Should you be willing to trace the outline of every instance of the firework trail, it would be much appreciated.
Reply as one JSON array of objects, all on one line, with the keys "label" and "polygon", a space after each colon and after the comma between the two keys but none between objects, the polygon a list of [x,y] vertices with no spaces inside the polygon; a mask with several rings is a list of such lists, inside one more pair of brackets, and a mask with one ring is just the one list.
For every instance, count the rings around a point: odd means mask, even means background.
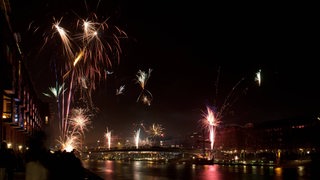
[{"label": "firework trail", "polygon": [[111,146],[111,131],[108,130],[108,127],[107,129],[107,133],[106,131],[105,136],[107,140],[108,149],[110,150]]},{"label": "firework trail", "polygon": [[219,125],[220,121],[216,118],[215,117],[215,112],[211,108],[207,106],[207,112],[202,114],[204,118],[202,119],[203,123],[202,124],[205,129],[208,129],[209,133],[209,137],[211,145],[211,150],[213,150],[213,149],[215,138],[216,127]]},{"label": "firework trail", "polygon": [[[229,93],[228,93],[221,106],[219,110],[217,106],[216,118],[219,120],[221,120],[224,116],[225,113],[238,101],[239,97],[247,92],[250,84],[252,85],[251,83],[251,79],[250,81],[246,80],[247,79],[243,77],[234,85]],[[255,79],[258,83],[259,87],[261,84],[261,70],[260,70],[256,73],[256,77]]]},{"label": "firework trail", "polygon": [[153,98],[152,94],[145,88],[147,84],[148,80],[149,79],[151,75],[152,69],[149,68],[148,72],[147,72],[140,70],[138,71],[136,76],[137,80],[137,82],[140,86],[141,87],[141,91],[137,99],[137,103],[139,101],[141,101],[145,104],[149,105],[150,106]]},{"label": "firework trail", "polygon": [[140,133],[140,127],[136,132],[134,137],[135,141],[136,149],[140,148],[139,147]]},{"label": "firework trail", "polygon": [[86,130],[88,130],[88,125],[92,124],[91,123],[88,113],[86,109],[78,108],[76,109],[72,109],[72,112],[69,120],[67,124],[66,130],[60,138],[59,142],[61,146],[62,150],[67,150],[65,151],[69,152],[74,149],[78,150],[78,152],[81,148],[83,143],[82,143],[84,136]]},{"label": "firework trail", "polygon": [[221,119],[225,116],[224,115],[233,105],[239,98],[239,95],[243,94],[247,91],[247,87],[244,87],[242,86],[245,79],[243,78],[242,78],[233,86],[231,90],[228,94],[224,100],[220,109],[221,110],[218,110],[216,114],[216,118],[220,120]]},{"label": "firework trail", "polygon": [[[211,149],[213,149],[214,142],[216,137],[215,138],[216,129],[222,121],[225,115],[238,99],[239,99],[240,95],[244,94],[246,93],[248,89],[247,85],[249,85],[245,82],[245,78],[241,78],[231,89],[229,93],[228,92],[222,103],[219,107],[217,99],[214,99],[214,106],[211,107],[207,106],[207,112],[203,114],[202,124],[204,129],[207,129],[209,132],[209,137],[211,144]],[[219,67],[216,81],[215,86],[215,98],[219,97],[218,96],[218,84],[220,77],[220,67]],[[259,82],[261,82],[260,75],[260,70],[259,73]]]},{"label": "firework trail", "polygon": [[[58,85],[58,84],[57,82],[55,87],[49,87],[49,91],[52,93],[48,94],[50,93],[43,93],[45,96],[55,98],[57,103],[58,113],[58,119],[60,119],[61,120],[63,116],[63,111],[61,111],[61,104],[60,100],[61,96],[66,90],[64,88],[64,82],[62,85]],[[64,124],[63,119],[59,125],[59,129],[62,133],[63,126]]]},{"label": "firework trail", "polygon": [[[69,60],[70,59],[74,59],[74,52],[73,54],[71,39],[68,31],[61,27],[60,28],[60,24],[62,20],[62,18],[58,21],[57,21],[54,19],[55,22],[53,23],[52,28],[56,30],[53,34],[52,36],[54,36],[55,33],[58,33],[62,42],[64,51],[63,52]],[[67,67],[69,66],[68,64]]]},{"label": "firework trail", "polygon": [[[74,24],[69,22],[68,27],[62,27],[63,17],[58,20],[53,17],[52,30],[48,33],[43,33],[44,41],[43,48],[52,41],[55,49],[58,48],[55,54],[60,59],[59,63],[55,62],[56,88],[49,88],[52,94],[44,93],[45,96],[57,98],[59,121],[60,137],[59,141],[62,147],[67,147],[76,146],[79,144],[72,142],[79,139],[78,135],[83,135],[89,122],[89,119],[79,117],[83,110],[72,110],[75,100],[82,102],[88,109],[93,107],[92,97],[92,93],[96,88],[96,84],[107,77],[110,74],[104,69],[112,69],[114,59],[119,65],[120,57],[122,51],[120,45],[120,38],[127,38],[126,33],[116,26],[112,26],[106,22],[110,19],[99,20],[98,16],[93,13],[89,18],[76,18]],[[68,115],[74,113],[78,111],[78,118],[73,115]],[[119,94],[123,93],[124,86],[119,90]],[[29,24],[30,31],[34,23]],[[39,31],[39,26],[33,31],[35,32]],[[58,84],[63,84],[59,88]]]},{"label": "firework trail", "polygon": [[218,96],[221,94],[218,94],[219,85],[220,79],[220,68],[219,66],[217,73],[217,78],[215,84],[215,94],[213,102],[213,106],[215,117],[220,123],[221,121],[221,120],[224,116],[230,109],[238,100],[240,97],[242,95],[246,93],[248,89],[248,81],[245,80],[247,79],[243,77],[232,86],[231,90],[227,93],[225,98],[223,99],[222,104],[218,102]]},{"label": "firework trail", "polygon": [[261,70],[260,68],[256,74],[255,81],[257,81],[259,87],[260,85],[261,87]]},{"label": "firework trail", "polygon": [[[219,88],[217,87],[219,87],[220,73],[220,65],[217,71],[217,77],[215,83],[215,97],[218,97],[218,94],[219,90],[218,92]],[[212,102],[215,104],[216,104],[216,102]]]},{"label": "firework trail", "polygon": [[141,130],[141,127],[143,131],[146,132],[147,132],[147,129],[144,122],[142,121],[138,121],[140,122],[136,122],[132,124],[133,129],[137,129],[140,128]]},{"label": "firework trail", "polygon": [[[58,33],[62,42],[64,51],[63,51],[67,58],[66,62],[65,60],[65,65],[63,70],[67,70],[71,67],[70,63],[70,59],[74,59],[74,54],[72,48],[72,44],[70,38],[70,37],[67,32],[60,25],[62,18],[58,21],[54,22],[52,28],[56,30],[53,34],[52,36],[56,33]],[[61,113],[62,115],[60,121],[61,119],[61,134],[62,138],[60,138],[60,142],[63,142],[63,138],[66,142],[69,139],[69,141],[73,139],[73,138],[68,138],[68,133],[67,135],[68,127],[68,118],[71,100],[71,96],[72,92],[74,72],[72,72],[72,77],[69,83],[69,88],[67,100],[66,105],[65,103],[64,92],[62,95],[62,107],[61,111],[63,112],[58,112],[59,114]],[[63,79],[65,82],[65,76],[67,75],[64,75]],[[69,74],[70,71],[69,71],[65,74]],[[66,110],[66,113],[63,111]],[[75,58],[78,59],[78,58],[79,57]]]},{"label": "firework trail", "polygon": [[[77,88],[84,99],[85,97],[92,107],[91,94],[96,87],[96,82],[106,78],[108,73],[105,71],[105,67],[111,67],[113,56],[119,63],[121,51],[119,37],[126,37],[126,35],[123,31],[116,27],[113,28],[106,23],[106,20],[100,23],[94,21],[84,20],[78,20],[77,27],[82,23],[82,33],[75,36],[75,38],[71,39],[69,34],[61,27],[59,25],[61,21],[55,22],[53,26],[58,34],[59,34],[64,48],[64,52],[67,56],[67,60],[65,62],[65,72],[62,79],[66,81],[69,76],[70,82],[70,92],[72,92],[73,87]],[[97,16],[93,16],[96,20]],[[103,35],[105,31],[107,35]],[[87,93],[83,93],[84,90]],[[72,47],[73,45],[77,47]]]}]

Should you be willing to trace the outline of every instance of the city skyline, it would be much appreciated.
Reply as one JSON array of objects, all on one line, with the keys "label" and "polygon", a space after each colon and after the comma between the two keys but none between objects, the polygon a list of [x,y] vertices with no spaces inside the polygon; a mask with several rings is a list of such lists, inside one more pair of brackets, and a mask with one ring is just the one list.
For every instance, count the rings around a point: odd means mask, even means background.
[{"label": "city skyline", "polygon": [[[250,122],[254,123],[269,120],[281,119],[318,113],[319,105],[317,67],[315,63],[313,40],[314,26],[312,22],[312,12],[300,11],[295,11],[282,5],[276,6],[272,4],[265,6],[261,4],[247,6],[243,4],[231,5],[213,4],[195,4],[184,2],[157,2],[153,4],[149,2],[142,2],[136,3],[123,1],[116,3],[98,1],[85,4],[86,0],[76,5],[66,1],[32,1],[33,5],[25,2],[23,6],[18,2],[12,4],[14,29],[21,32],[22,50],[32,78],[41,99],[49,100],[41,94],[54,84],[48,60],[52,58],[57,48],[50,47],[42,52],[38,50],[43,44],[40,31],[51,26],[53,17],[60,19],[66,24],[73,24],[79,16],[85,19],[89,11],[96,12],[99,17],[110,18],[110,23],[119,27],[127,34],[127,38],[120,39],[120,45],[122,49],[119,65],[114,66],[107,79],[99,85],[93,95],[94,104],[100,110],[92,120],[93,129],[86,133],[87,138],[103,137],[106,128],[113,130],[115,134],[133,134],[133,124],[142,123],[148,124],[157,123],[162,124],[167,135],[184,135],[198,129],[202,114],[207,105],[212,106],[223,102],[230,91],[243,77],[246,82],[243,91],[238,94],[235,102],[222,121],[224,123],[237,123],[242,124]],[[152,93],[153,99],[149,107],[136,101],[140,91],[139,84],[135,83],[136,74],[139,70],[147,71],[153,69],[146,88]],[[255,81],[255,73],[260,70],[262,75],[262,83],[259,87]],[[122,85],[126,85],[123,94],[115,96],[116,90]],[[39,27],[39,33],[32,29],[27,27]],[[65,5],[58,10],[61,4]],[[41,11],[35,12],[39,7]]]}]

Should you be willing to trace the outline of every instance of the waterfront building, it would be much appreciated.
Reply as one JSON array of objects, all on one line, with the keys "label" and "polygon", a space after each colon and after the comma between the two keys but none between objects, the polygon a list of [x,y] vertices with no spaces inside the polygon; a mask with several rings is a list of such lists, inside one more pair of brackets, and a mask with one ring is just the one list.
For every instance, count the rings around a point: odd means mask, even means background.
[{"label": "waterfront building", "polygon": [[39,131],[43,131],[45,126],[49,123],[49,108],[48,104],[41,101],[38,97],[28,71],[24,62],[24,57],[19,45],[20,41],[20,34],[14,31],[10,22],[10,5],[9,0],[5,0],[0,2],[1,11],[0,16],[0,61],[1,65],[0,87],[0,112],[1,116],[0,127],[0,141],[6,141],[9,147],[10,148],[21,151],[25,149],[27,139],[35,133]]},{"label": "waterfront building", "polygon": [[320,144],[315,135],[320,131],[320,122],[317,116],[304,116],[302,117],[296,117],[285,119],[273,120],[257,123],[248,123],[243,125],[235,124],[224,124],[216,128],[214,148],[210,150],[209,132],[195,132],[188,136],[183,146],[186,149],[202,149],[206,152],[214,152],[215,158],[219,159],[236,160],[234,159],[243,160],[254,160],[252,159],[269,160],[275,162],[281,157],[281,160],[308,159],[312,159],[312,155],[320,154]]}]

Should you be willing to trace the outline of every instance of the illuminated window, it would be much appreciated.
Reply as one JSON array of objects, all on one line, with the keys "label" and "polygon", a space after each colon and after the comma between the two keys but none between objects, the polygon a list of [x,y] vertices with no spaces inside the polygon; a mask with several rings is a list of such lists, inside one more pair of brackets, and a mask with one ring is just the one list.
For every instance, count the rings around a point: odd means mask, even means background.
[{"label": "illuminated window", "polygon": [[45,124],[48,124],[49,123],[48,116],[45,116]]},{"label": "illuminated window", "polygon": [[3,109],[2,118],[5,119],[10,119],[12,116],[12,105],[11,98],[5,95],[3,95]]},{"label": "illuminated window", "polygon": [[19,106],[17,102],[15,102],[14,105],[14,112],[11,113],[14,115],[14,123],[18,123],[19,119],[20,110]]}]

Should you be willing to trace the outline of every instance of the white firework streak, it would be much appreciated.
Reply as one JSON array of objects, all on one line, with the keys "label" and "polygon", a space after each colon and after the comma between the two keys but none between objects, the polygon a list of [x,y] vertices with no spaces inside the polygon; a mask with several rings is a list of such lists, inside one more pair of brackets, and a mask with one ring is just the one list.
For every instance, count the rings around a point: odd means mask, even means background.
[{"label": "white firework streak", "polygon": [[107,128],[107,131],[105,135],[105,136],[107,140],[108,149],[110,150],[111,146],[111,130],[110,132]]},{"label": "white firework streak", "polygon": [[136,149],[140,148],[139,147],[140,133],[140,128],[139,128],[136,133],[134,138],[135,140]]},{"label": "white firework streak", "polygon": [[261,87],[261,69],[259,69],[259,70],[256,74],[255,80],[257,81],[259,87],[260,85]]},{"label": "white firework streak", "polygon": [[123,94],[125,87],[125,85],[123,85],[119,87],[120,88],[116,90],[116,95],[118,95]]}]

